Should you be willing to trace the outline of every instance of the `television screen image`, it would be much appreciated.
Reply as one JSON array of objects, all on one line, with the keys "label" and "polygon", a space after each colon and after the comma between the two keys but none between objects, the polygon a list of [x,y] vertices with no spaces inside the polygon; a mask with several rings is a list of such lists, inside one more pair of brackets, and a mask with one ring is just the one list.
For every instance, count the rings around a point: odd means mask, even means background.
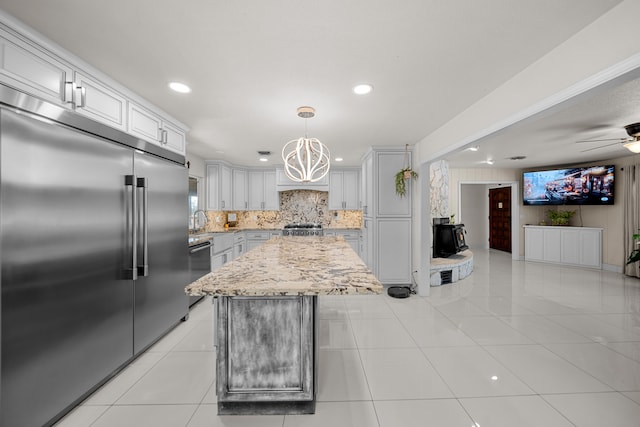
[{"label": "television screen image", "polygon": [[523,204],[528,205],[610,205],[614,203],[614,165],[604,166],[581,167],[541,171],[527,172],[523,173]]}]

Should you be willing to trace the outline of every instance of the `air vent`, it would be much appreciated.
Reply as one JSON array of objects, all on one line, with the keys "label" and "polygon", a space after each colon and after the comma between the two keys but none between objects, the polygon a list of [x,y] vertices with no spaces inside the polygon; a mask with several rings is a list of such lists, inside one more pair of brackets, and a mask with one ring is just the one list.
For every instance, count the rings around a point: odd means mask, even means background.
[{"label": "air vent", "polygon": [[452,271],[453,270],[445,270],[440,272],[441,280],[441,284],[448,284],[452,283],[453,276]]},{"label": "air vent", "polygon": [[266,156],[271,155],[271,151],[258,151],[258,154],[262,156]]},{"label": "air vent", "polygon": [[514,157],[510,157],[509,159],[514,161],[526,159],[526,156],[512,156]]}]

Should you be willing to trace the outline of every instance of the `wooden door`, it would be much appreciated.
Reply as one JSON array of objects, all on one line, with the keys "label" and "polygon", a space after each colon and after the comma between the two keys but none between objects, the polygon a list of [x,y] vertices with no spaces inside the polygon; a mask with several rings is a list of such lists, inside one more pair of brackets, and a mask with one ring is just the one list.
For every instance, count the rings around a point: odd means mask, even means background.
[{"label": "wooden door", "polygon": [[511,253],[511,187],[489,189],[489,245],[491,249],[495,249]]}]

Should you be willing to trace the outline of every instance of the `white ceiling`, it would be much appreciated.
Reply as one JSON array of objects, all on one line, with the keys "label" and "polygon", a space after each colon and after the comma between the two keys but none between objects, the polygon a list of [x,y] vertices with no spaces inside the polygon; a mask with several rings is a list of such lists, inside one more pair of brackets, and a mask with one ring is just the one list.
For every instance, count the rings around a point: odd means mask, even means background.
[{"label": "white ceiling", "polygon": [[[315,107],[318,115],[307,122],[309,136],[318,138],[328,145],[334,157],[343,157],[346,165],[358,165],[367,147],[374,145],[403,145],[416,143],[615,6],[620,0],[397,0],[326,0],[320,1],[282,0],[256,1],[240,0],[120,0],[98,1],[76,0],[0,0],[0,7],[161,108],[190,127],[188,151],[206,159],[222,159],[249,166],[258,164],[257,150],[272,150],[272,163],[281,163],[280,152],[285,142],[304,135],[305,121],[296,116],[296,108],[304,104]],[[575,139],[625,136],[623,125],[640,120],[640,83],[624,81],[624,86],[612,87],[555,109],[558,114],[542,114],[480,142],[484,149],[475,157],[466,152],[449,157],[453,167],[469,167],[490,156],[497,161],[518,154],[528,158],[517,165],[510,161],[503,168],[584,160],[576,151]],[[623,156],[626,150],[617,147],[592,151],[590,160]],[[166,85],[174,79],[188,84],[194,90],[188,95],[173,93]],[[354,95],[350,89],[360,81],[374,84],[374,92],[363,96]]]}]

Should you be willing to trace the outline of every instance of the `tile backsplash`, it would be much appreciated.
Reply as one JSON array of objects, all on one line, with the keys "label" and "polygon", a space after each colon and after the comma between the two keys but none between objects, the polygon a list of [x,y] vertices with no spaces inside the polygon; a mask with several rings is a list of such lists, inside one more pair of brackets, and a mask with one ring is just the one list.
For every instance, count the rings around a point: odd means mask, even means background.
[{"label": "tile backsplash", "polygon": [[[328,192],[308,190],[292,190],[280,192],[280,211],[237,211],[237,229],[279,229],[289,223],[320,223],[326,228],[362,228],[362,210],[338,210],[332,211],[328,209]],[[208,221],[203,229],[208,232],[223,231],[226,219],[226,211],[207,211]]]}]

